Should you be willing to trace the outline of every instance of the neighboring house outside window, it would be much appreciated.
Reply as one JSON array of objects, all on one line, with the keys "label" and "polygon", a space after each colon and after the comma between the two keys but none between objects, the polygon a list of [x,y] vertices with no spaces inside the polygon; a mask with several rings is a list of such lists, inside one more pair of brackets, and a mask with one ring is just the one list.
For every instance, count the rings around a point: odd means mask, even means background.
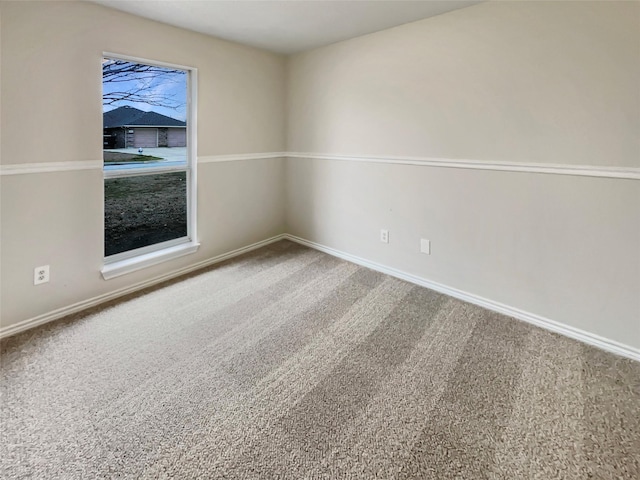
[{"label": "neighboring house outside window", "polygon": [[103,114],[104,142],[104,149],[126,148],[155,147],[186,147],[186,122],[151,111],[147,112],[128,106],[122,106]]}]

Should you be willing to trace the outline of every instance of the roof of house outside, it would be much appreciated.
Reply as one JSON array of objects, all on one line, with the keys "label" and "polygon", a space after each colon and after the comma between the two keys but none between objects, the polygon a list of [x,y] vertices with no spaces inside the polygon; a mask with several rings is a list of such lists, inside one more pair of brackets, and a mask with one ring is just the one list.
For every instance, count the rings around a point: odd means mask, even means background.
[{"label": "roof of house outside", "polygon": [[103,128],[123,127],[144,126],[165,127],[163,126],[185,127],[187,123],[152,111],[146,112],[130,106],[123,106],[107,112],[103,113]]}]

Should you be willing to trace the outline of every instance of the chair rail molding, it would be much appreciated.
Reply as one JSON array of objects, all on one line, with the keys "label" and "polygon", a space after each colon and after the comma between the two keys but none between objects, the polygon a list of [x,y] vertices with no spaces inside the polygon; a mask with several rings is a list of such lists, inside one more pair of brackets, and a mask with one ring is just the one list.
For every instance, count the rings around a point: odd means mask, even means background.
[{"label": "chair rail molding", "polygon": [[[420,157],[354,155],[302,152],[260,152],[256,153],[247,153],[197,156],[198,164],[259,160],[276,158],[307,159],[407,165],[441,168],[449,168],[527,173],[597,177],[636,180],[640,180],[640,167],[627,167],[613,166],[512,162],[485,160],[474,160]],[[102,160],[81,161],[11,164],[0,165],[0,175],[36,174],[78,170],[102,169]]]}]

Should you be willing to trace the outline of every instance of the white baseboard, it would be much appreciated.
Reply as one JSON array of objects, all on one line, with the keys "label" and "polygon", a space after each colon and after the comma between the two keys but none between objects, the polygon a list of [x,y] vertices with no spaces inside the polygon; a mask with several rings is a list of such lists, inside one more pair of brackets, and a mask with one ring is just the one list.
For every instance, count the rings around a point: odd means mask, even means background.
[{"label": "white baseboard", "polygon": [[288,234],[283,235],[289,240],[348,261],[444,294],[529,323],[545,329],[622,356],[635,360],[640,362],[640,349],[629,346],[549,319],[526,311],[497,302],[435,282],[389,267],[362,258],[321,244]]},{"label": "white baseboard", "polygon": [[286,238],[285,233],[211,258],[157,277],[123,288],[82,301],[20,322],[15,324],[0,328],[0,339],[13,335],[32,328],[84,310],[154,285],[232,258],[281,240]]},{"label": "white baseboard", "polygon": [[640,362],[640,349],[623,344],[531,313],[432,281],[314,242],[289,234],[282,234],[211,258],[181,269],[117,290],[46,313],[0,329],[0,339],[4,338],[63,317],[177,277],[240,255],[284,239],[292,241],[345,260],[447,295],[523,321],[613,353],[635,360]]}]

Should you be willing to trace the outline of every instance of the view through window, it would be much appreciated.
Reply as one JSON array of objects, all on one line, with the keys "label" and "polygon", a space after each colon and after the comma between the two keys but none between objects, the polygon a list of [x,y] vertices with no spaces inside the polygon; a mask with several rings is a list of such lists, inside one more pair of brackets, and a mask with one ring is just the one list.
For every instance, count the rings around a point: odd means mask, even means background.
[{"label": "view through window", "polygon": [[187,156],[189,74],[187,70],[114,58],[103,58],[102,71],[104,186],[104,254],[108,263],[190,241],[190,190],[191,166]]}]

